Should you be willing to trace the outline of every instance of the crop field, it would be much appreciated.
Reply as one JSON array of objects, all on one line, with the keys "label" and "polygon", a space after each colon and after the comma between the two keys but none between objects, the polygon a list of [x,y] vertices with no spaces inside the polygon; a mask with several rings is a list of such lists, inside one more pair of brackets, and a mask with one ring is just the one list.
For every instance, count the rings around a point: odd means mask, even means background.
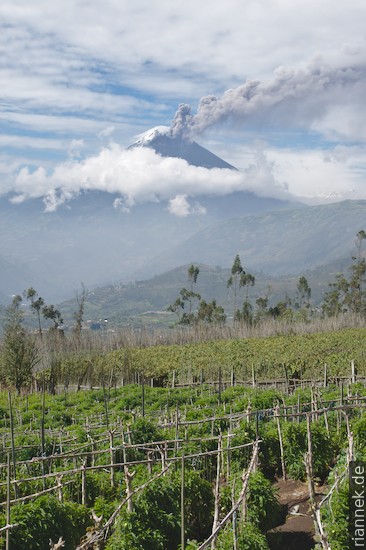
[{"label": "crop field", "polygon": [[[119,349],[102,354],[88,352],[63,354],[55,369],[44,370],[37,380],[38,391],[0,392],[0,458],[1,548],[15,550],[61,548],[72,550],[104,548],[108,550],[246,549],[250,550],[328,548],[343,550],[350,548],[349,527],[349,470],[355,460],[364,461],[366,457],[366,408],[364,330],[354,329],[330,334],[207,342],[200,344]],[[304,492],[297,506],[308,504],[298,516],[306,516],[312,526],[295,537],[284,528],[291,518],[293,502],[284,501],[282,491],[289,487],[294,483]],[[57,381],[55,394],[46,391],[51,374]]]},{"label": "crop field", "polygon": [[[41,393],[19,397],[1,396],[1,429],[2,445],[0,455],[2,522],[4,541],[7,532],[11,548],[48,548],[62,539],[66,548],[150,549],[199,548],[213,547],[232,548],[235,540],[238,548],[281,548],[281,536],[269,531],[284,520],[286,512],[277,500],[273,482],[277,478],[306,480],[309,473],[304,457],[311,454],[311,478],[319,484],[330,486],[336,471],[342,480],[332,502],[332,514],[340,514],[327,535],[332,548],[347,548],[339,537],[346,518],[342,503],[347,482],[345,474],[350,451],[359,458],[365,458],[366,392],[363,385],[355,383],[344,389],[337,387],[297,389],[291,396],[279,391],[233,386],[222,391],[221,395],[204,385],[194,388],[155,388],[133,385],[118,389],[82,391],[51,396]],[[326,501],[321,511],[326,531],[330,514]]]}]

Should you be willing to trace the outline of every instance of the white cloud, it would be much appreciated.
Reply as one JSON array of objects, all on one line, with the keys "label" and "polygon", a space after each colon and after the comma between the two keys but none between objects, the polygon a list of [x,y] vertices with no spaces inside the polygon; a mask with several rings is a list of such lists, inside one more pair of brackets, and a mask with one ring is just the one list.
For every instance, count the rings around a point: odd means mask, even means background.
[{"label": "white cloud", "polygon": [[365,178],[366,174],[366,147],[337,147],[330,150],[316,150],[306,149],[294,151],[287,149],[270,149],[267,153],[268,159],[273,162],[273,171],[274,177],[288,182],[288,188],[290,193],[304,200],[309,200],[313,202],[331,202],[348,199],[366,198]]},{"label": "white cloud", "polygon": [[193,214],[206,214],[206,208],[201,206],[197,201],[194,205],[190,205],[187,195],[183,194],[174,196],[174,198],[170,199],[168,209],[170,213],[179,217],[186,217]]},{"label": "white cloud", "polygon": [[84,190],[97,190],[120,194],[124,201],[115,204],[116,207],[130,208],[136,203],[165,200],[170,200],[170,212],[204,213],[199,204],[188,205],[188,197],[196,197],[202,195],[225,195],[232,192],[249,190],[265,196],[289,197],[286,186],[275,179],[272,168],[262,151],[258,152],[252,163],[242,172],[225,169],[209,169],[188,165],[186,161],[178,158],[164,158],[148,148],[135,148],[131,150],[125,150],[115,144],[101,150],[100,154],[78,161],[74,159],[60,164],[49,174],[42,166],[32,172],[27,168],[22,168],[15,179],[13,191],[18,197],[17,201],[32,197],[44,197],[48,210],[54,209],[61,203]]}]

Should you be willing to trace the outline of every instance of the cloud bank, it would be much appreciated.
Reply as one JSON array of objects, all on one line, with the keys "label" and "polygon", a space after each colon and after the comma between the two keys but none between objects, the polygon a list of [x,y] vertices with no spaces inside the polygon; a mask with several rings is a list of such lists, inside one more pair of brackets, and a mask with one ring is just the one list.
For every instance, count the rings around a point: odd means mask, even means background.
[{"label": "cloud bank", "polygon": [[82,191],[96,190],[121,195],[115,206],[127,211],[136,204],[146,202],[169,201],[169,210],[173,215],[184,216],[195,213],[204,215],[205,211],[197,202],[190,203],[189,199],[205,195],[224,195],[238,191],[252,191],[260,195],[289,198],[285,184],[277,181],[273,176],[271,167],[263,153],[258,153],[256,160],[242,172],[223,169],[208,169],[189,165],[185,160],[174,158],[163,158],[150,148],[138,148],[126,150],[113,143],[110,147],[103,148],[99,154],[83,160],[72,159],[59,165],[49,174],[42,166],[32,172],[27,168],[21,169],[13,185],[14,196],[12,201],[20,202],[28,198],[43,197],[46,210],[53,211],[61,204],[75,197]]}]

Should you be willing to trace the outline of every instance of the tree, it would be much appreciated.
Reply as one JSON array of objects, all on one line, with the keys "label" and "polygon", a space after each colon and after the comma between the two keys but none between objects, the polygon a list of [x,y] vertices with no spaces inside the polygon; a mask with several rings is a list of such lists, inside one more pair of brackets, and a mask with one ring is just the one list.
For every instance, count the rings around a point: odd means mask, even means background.
[{"label": "tree", "polygon": [[366,307],[365,293],[364,288],[366,280],[366,260],[363,254],[362,246],[363,242],[366,238],[366,234],[364,230],[362,230],[357,233],[355,242],[356,248],[356,255],[352,256],[353,264],[350,268],[351,274],[349,281],[349,290],[345,301],[350,310],[355,313],[365,313]]},{"label": "tree", "polygon": [[[251,313],[252,307],[248,299],[249,291],[249,287],[254,286],[255,282],[255,277],[251,274],[244,271],[241,263],[240,256],[236,254],[232,267],[230,276],[227,282],[227,288],[233,288],[234,300],[233,316],[234,322],[239,320],[243,321],[244,319],[248,320],[253,317]],[[239,289],[244,287],[246,290],[245,299],[241,312],[237,307],[237,297]]]},{"label": "tree", "polygon": [[233,317],[235,320],[235,316],[237,307],[237,293],[239,289],[240,285],[240,281],[242,274],[246,275],[242,266],[239,254],[238,253],[235,257],[231,270],[231,275],[227,282],[227,287],[228,289],[232,288],[233,290],[234,298]]},{"label": "tree", "polygon": [[234,320],[238,321],[247,325],[251,325],[253,321],[253,308],[251,304],[247,299],[243,303],[241,312],[238,308],[235,313],[235,317]]},{"label": "tree", "polygon": [[270,307],[268,311],[270,316],[274,318],[282,318],[291,319],[293,315],[293,310],[291,309],[292,301],[286,294],[285,298],[272,307]]},{"label": "tree", "polygon": [[342,273],[336,276],[336,281],[332,283],[329,283],[329,290],[325,293],[323,298],[322,309],[323,313],[328,317],[333,317],[345,312],[346,311],[345,300],[348,293],[349,288],[349,284],[347,280]]},{"label": "tree", "polygon": [[83,319],[85,304],[88,294],[88,292],[85,287],[83,283],[81,283],[82,290],[81,293],[77,292],[76,294],[76,298],[78,306],[78,310],[74,313],[75,321],[75,327],[74,331],[78,339],[80,339],[82,327]]},{"label": "tree", "polygon": [[42,308],[45,306],[45,302],[43,298],[39,296],[35,289],[32,286],[23,292],[23,296],[30,301],[30,308],[37,316],[39,332],[41,338],[42,338],[41,315]]},{"label": "tree", "polygon": [[197,321],[209,324],[213,323],[220,324],[225,323],[226,317],[223,306],[217,306],[216,300],[213,300],[209,303],[202,299],[199,304],[197,316]]},{"label": "tree", "polygon": [[303,307],[308,308],[310,307],[311,289],[309,286],[307,279],[303,276],[302,275],[299,279],[297,286],[298,296],[298,306],[301,310]]},{"label": "tree", "polygon": [[55,330],[59,329],[59,327],[63,324],[63,320],[61,314],[59,310],[55,308],[55,306],[51,304],[52,305],[45,305],[42,310],[43,315],[45,319],[49,319],[53,322],[53,326],[52,329]]},{"label": "tree", "polygon": [[4,333],[2,349],[2,360],[1,367],[2,377],[5,382],[14,386],[19,394],[22,388],[30,385],[32,380],[33,369],[40,359],[38,350],[34,336],[28,333],[22,325],[23,319],[23,313],[21,310],[22,296],[16,295],[13,299],[11,304],[5,309],[4,326]]},{"label": "tree", "polygon": [[193,290],[194,286],[197,282],[199,272],[199,268],[191,264],[188,269],[188,280],[190,285],[190,289],[182,288],[180,291],[180,295],[173,304],[169,305],[167,309],[177,314],[179,318],[178,323],[181,324],[192,324],[195,320],[194,308],[195,302],[201,300],[201,295]]},{"label": "tree", "polygon": [[366,293],[365,289],[366,279],[366,261],[363,250],[363,241],[366,240],[366,232],[361,230],[357,233],[355,242],[356,248],[356,253],[352,258],[353,263],[350,267],[351,276],[347,279],[343,274],[338,274],[335,282],[329,284],[330,290],[324,296],[322,308],[324,313],[328,316],[333,316],[343,312],[358,313],[364,315],[366,312]]}]

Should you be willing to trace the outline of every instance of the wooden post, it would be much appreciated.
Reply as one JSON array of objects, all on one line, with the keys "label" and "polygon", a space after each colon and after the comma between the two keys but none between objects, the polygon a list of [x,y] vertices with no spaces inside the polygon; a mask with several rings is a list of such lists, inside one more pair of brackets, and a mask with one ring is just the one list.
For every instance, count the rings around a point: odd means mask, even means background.
[{"label": "wooden post", "polygon": [[63,476],[61,474],[56,476],[57,482],[58,498],[61,503],[63,500],[62,482],[62,478]]},{"label": "wooden post", "polygon": [[128,501],[127,504],[127,508],[129,513],[132,513],[133,511],[132,492],[133,494],[132,484],[132,480],[135,474],[135,472],[130,473],[127,465],[124,468],[125,473],[126,493]]},{"label": "wooden post", "polygon": [[231,418],[228,432],[227,437],[227,473],[226,471],[227,483],[229,484],[230,477],[231,471],[231,449],[230,451],[231,445],[231,435],[232,431],[231,424]]},{"label": "wooden post", "polygon": [[312,437],[311,434],[311,418],[309,414],[306,415],[307,427],[308,451],[305,455],[305,464],[308,482],[310,506],[311,511],[314,523],[315,531],[319,538],[322,546],[323,550],[330,550],[326,534],[323,528],[320,517],[320,511],[315,498],[316,497],[314,488],[313,469]]},{"label": "wooden post", "polygon": [[175,436],[174,451],[174,452],[176,456],[179,446],[178,440],[179,438],[179,405],[178,402],[176,406],[175,425]]},{"label": "wooden post", "polygon": [[181,462],[181,546],[181,550],[185,550],[185,463],[184,450],[182,451]]},{"label": "wooden post", "polygon": [[114,438],[114,430],[109,431],[110,447],[110,460],[111,464],[110,473],[110,481],[111,487],[115,487],[115,474],[114,467],[115,459]]},{"label": "wooden post", "polygon": [[[217,469],[216,474],[215,495],[214,516],[212,530],[212,534],[216,529],[219,522],[220,506],[220,477],[221,463],[222,441],[222,437],[221,432],[218,439],[217,456]],[[216,547],[216,536],[211,543],[211,550],[214,550]]]},{"label": "wooden post", "polygon": [[348,445],[347,456],[348,464],[355,459],[354,454],[354,444],[353,433],[350,428],[350,424],[348,415],[345,412],[344,417],[345,415],[347,429]]},{"label": "wooden post", "polygon": [[109,429],[109,421],[108,406],[106,393],[105,389],[105,385],[103,381],[103,389],[104,403],[105,411],[106,425],[108,431]]},{"label": "wooden post", "polygon": [[279,406],[278,404],[275,408],[275,414],[277,426],[279,440],[280,450],[281,463],[282,473],[283,480],[286,481],[286,470],[285,466],[284,453],[282,437],[280,422]]},{"label": "wooden post", "polygon": [[[16,479],[16,464],[15,443],[14,428],[13,415],[12,404],[11,395],[10,391],[8,392],[9,406],[10,423],[11,435],[11,443],[12,453],[13,471],[13,475],[15,481]],[[15,482],[14,484],[14,494],[15,500],[17,497],[17,486]],[[10,472],[10,468],[9,466],[9,470]]]},{"label": "wooden post", "polygon": [[287,369],[285,363],[283,363],[283,368],[285,380],[285,384],[286,394],[289,395],[289,385]]},{"label": "wooden post", "polygon": [[[238,550],[238,546],[237,527],[236,525],[237,521],[237,513],[238,512],[234,511],[232,518],[233,539],[233,550]],[[232,492],[231,497],[232,503],[232,507],[234,507],[235,503],[235,479],[234,479],[232,487]]]},{"label": "wooden post", "polygon": [[141,394],[142,402],[142,417],[146,416],[145,415],[145,381],[143,373],[141,376],[141,386],[142,396]]},{"label": "wooden post", "polygon": [[353,359],[351,362],[351,378],[352,384],[355,384],[356,382],[356,371],[354,361]]},{"label": "wooden post", "polygon": [[81,470],[82,474],[82,479],[81,492],[82,496],[81,501],[82,505],[86,505],[86,460],[84,460],[82,464]]},{"label": "wooden post", "polygon": [[221,366],[219,366],[218,373],[218,394],[219,404],[221,404],[221,400],[222,386],[222,373]]},{"label": "wooden post", "polygon": [[311,419],[310,414],[306,414],[307,432],[308,450],[305,457],[305,462],[308,480],[309,494],[311,507],[315,501],[315,494],[313,476],[313,460],[312,447],[311,424]]},{"label": "wooden post", "polygon": [[324,422],[326,430],[328,436],[330,436],[329,424],[328,421],[327,412],[328,411],[324,410]]},{"label": "wooden post", "polygon": [[152,474],[152,469],[153,453],[152,451],[148,451],[147,456],[147,465],[149,476],[153,475]]},{"label": "wooden post", "polygon": [[231,371],[231,386],[234,387],[235,385],[235,375],[234,368],[232,368]]},{"label": "wooden post", "polygon": [[251,405],[249,401],[248,406],[246,410],[246,421],[248,425],[250,423],[251,411]]},{"label": "wooden post", "polygon": [[256,382],[255,371],[255,367],[253,363],[252,365],[252,386],[255,387],[256,387]]},{"label": "wooden post", "polygon": [[[8,452],[7,457],[7,493],[6,514],[6,523],[8,527],[10,524],[10,502],[11,498],[10,469],[10,455]],[[6,531],[6,550],[10,550],[10,531],[8,528]]]},{"label": "wooden post", "polygon": [[327,369],[327,365],[325,362],[324,367],[324,387],[327,387],[328,383]]},{"label": "wooden post", "polygon": [[[45,380],[43,376],[42,400],[42,406],[41,429],[41,455],[43,459],[45,456]],[[47,488],[46,487],[45,473],[45,460],[42,460],[41,464],[42,466],[42,477],[43,475],[42,481],[43,489]]]}]

